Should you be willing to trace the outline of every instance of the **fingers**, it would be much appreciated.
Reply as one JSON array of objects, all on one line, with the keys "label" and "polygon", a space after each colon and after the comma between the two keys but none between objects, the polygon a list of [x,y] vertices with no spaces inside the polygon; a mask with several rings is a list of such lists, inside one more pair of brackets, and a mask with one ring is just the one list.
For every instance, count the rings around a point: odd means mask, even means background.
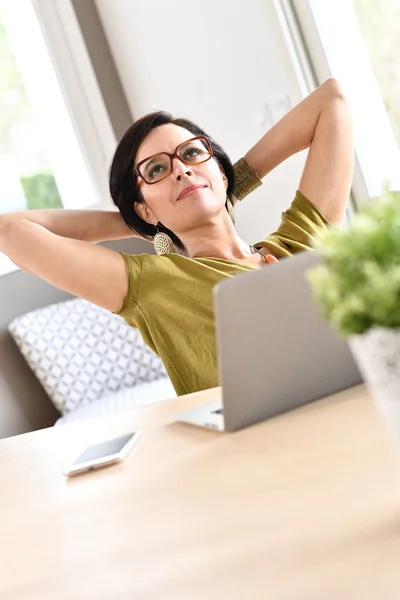
[{"label": "fingers", "polygon": [[273,263],[277,263],[279,262],[277,258],[274,256],[270,254],[266,254],[266,258],[268,263],[272,264]]}]

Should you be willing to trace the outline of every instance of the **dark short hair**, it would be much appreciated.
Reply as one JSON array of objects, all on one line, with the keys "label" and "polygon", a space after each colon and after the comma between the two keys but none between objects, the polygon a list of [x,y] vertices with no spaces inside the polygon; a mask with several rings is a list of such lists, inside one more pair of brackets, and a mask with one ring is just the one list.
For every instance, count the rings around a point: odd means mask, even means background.
[{"label": "dark short hair", "polygon": [[[234,183],[234,173],[232,164],[226,152],[209,136],[197,125],[191,121],[183,118],[175,118],[166,111],[158,111],[146,115],[134,122],[121,139],[116,149],[111,165],[109,175],[109,187],[112,200],[119,210],[124,221],[130,228],[144,238],[152,240],[157,231],[156,227],[140,218],[133,207],[135,202],[143,202],[144,198],[137,184],[134,168],[135,159],[140,146],[151,130],[166,124],[173,124],[186,129],[195,136],[204,136],[208,138],[214,151],[214,157],[223,170],[228,181],[227,196],[231,199]],[[175,246],[184,252],[186,251],[184,244],[174,233],[161,224],[157,228],[170,236]]]}]

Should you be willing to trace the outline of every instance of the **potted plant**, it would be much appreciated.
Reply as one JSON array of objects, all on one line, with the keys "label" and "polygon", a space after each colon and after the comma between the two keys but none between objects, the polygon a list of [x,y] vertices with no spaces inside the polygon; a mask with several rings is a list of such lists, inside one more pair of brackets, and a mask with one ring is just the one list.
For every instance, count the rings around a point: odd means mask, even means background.
[{"label": "potted plant", "polygon": [[308,276],[314,296],[324,316],[339,334],[346,337],[367,386],[400,448],[400,193],[391,192],[387,186],[381,196],[354,216],[349,226],[342,230],[330,229],[319,242],[318,250],[322,256],[322,264],[308,272]]}]

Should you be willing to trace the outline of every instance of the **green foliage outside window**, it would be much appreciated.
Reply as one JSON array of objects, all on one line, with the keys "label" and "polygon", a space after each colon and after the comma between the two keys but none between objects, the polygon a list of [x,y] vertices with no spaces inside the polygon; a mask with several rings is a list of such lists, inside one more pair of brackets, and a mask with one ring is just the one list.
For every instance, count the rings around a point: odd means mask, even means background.
[{"label": "green foliage outside window", "polygon": [[62,202],[53,176],[49,173],[38,173],[30,176],[21,177],[21,183],[28,202],[28,209],[45,209],[62,208]]}]

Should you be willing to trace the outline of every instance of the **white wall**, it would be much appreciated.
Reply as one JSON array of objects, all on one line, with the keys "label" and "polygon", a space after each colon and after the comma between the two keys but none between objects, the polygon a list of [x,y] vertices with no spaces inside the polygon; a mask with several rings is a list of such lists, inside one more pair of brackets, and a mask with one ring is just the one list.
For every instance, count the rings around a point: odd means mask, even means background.
[{"label": "white wall", "polygon": [[[234,161],[241,156],[292,106],[301,100],[307,91],[290,47],[290,43],[279,15],[279,4],[278,0],[206,0],[191,2],[184,0],[96,0],[99,12],[132,113],[136,118],[152,110],[166,109],[177,116],[185,116],[195,121],[223,146]],[[266,236],[280,221],[280,213],[289,205],[298,184],[305,157],[304,152],[286,162],[265,180],[265,184],[238,208],[238,232],[249,242]]]}]

